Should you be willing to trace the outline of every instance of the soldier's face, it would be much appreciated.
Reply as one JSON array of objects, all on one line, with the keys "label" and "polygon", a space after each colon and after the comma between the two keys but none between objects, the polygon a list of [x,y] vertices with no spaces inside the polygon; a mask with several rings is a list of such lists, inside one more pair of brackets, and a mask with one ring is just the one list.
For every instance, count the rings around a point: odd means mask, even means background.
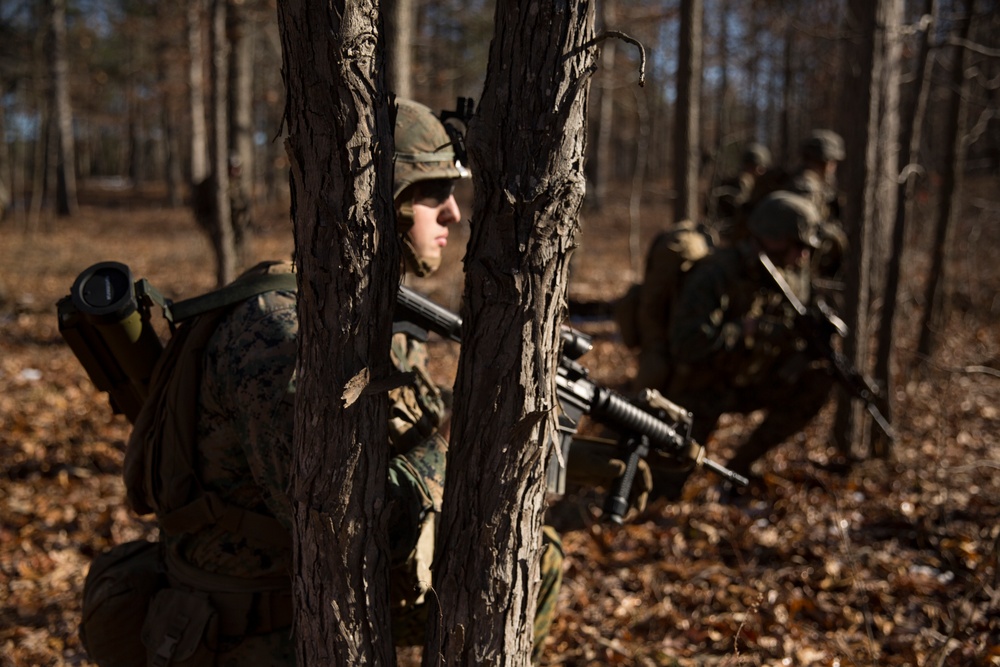
[{"label": "soldier's face", "polygon": [[448,179],[439,179],[430,181],[422,181],[414,184],[413,207],[413,224],[408,233],[410,242],[418,257],[429,260],[440,260],[442,250],[446,246],[449,232],[448,227],[461,220],[461,212],[453,194],[455,181]]},{"label": "soldier's face", "polygon": [[824,177],[827,183],[834,183],[836,180],[836,174],[838,165],[838,161],[830,160],[825,162],[824,173]]}]

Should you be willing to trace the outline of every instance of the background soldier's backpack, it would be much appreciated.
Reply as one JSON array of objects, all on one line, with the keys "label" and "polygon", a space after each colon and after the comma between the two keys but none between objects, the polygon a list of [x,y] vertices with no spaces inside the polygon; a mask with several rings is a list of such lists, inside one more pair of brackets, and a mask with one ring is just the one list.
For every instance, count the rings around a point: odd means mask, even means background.
[{"label": "background soldier's backpack", "polygon": [[710,254],[717,242],[708,228],[685,219],[656,236],[651,244],[647,255],[643,282],[632,286],[615,305],[614,316],[625,344],[640,351],[639,374],[635,380],[639,387],[660,388],[666,379],[665,375],[669,372],[668,345],[671,310],[685,276],[698,261]]}]

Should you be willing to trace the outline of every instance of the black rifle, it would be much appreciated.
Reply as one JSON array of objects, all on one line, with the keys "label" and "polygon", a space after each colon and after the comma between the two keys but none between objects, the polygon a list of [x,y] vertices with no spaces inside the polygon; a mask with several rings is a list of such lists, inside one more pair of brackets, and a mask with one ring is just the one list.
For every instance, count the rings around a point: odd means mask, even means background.
[{"label": "black rifle", "polygon": [[880,428],[890,440],[895,440],[895,433],[892,427],[879,409],[876,400],[880,394],[879,390],[872,382],[856,369],[846,356],[832,347],[831,340],[834,334],[844,337],[847,333],[847,325],[822,303],[813,308],[807,308],[798,298],[779,270],[764,251],[757,253],[760,261],[786,300],[797,313],[796,324],[816,354],[829,361],[835,378],[852,395],[864,402],[865,407]]},{"label": "black rifle", "polygon": [[[702,465],[736,484],[747,485],[747,479],[705,457],[705,449],[690,437],[691,414],[672,404],[653,392],[646,392],[643,397],[644,406],[637,405],[610,389],[601,386],[588,379],[588,370],[575,360],[591,348],[590,336],[569,327],[562,327],[562,351],[557,379],[557,394],[562,410],[560,417],[561,445],[561,458],[553,457],[549,470],[550,488],[559,492],[563,490],[566,458],[581,417],[586,415],[620,434],[619,442],[627,448],[626,468],[608,499],[605,509],[613,522],[620,523],[629,506],[628,499],[640,460],[648,456],[652,450],[671,459]],[[425,339],[428,331],[460,343],[462,319],[458,315],[436,304],[408,288],[400,286],[397,296],[394,331],[402,331],[419,339]],[[671,419],[676,423],[670,424],[664,419]]]}]

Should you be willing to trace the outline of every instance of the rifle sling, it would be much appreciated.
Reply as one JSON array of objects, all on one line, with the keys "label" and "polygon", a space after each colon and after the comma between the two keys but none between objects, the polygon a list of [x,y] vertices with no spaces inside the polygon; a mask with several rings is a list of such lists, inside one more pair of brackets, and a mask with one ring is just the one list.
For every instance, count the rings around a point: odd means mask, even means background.
[{"label": "rifle sling", "polygon": [[268,273],[244,277],[227,286],[200,296],[187,299],[170,305],[170,320],[175,323],[183,321],[204,313],[238,303],[251,297],[271,291],[297,291],[296,273]]}]

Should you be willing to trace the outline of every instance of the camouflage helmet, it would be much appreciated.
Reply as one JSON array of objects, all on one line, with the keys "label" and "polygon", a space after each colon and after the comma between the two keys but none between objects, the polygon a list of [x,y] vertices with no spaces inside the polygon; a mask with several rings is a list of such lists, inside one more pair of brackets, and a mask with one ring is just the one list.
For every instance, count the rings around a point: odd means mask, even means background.
[{"label": "camouflage helmet", "polygon": [[407,187],[419,181],[445,178],[450,179],[469,178],[469,172],[455,157],[452,140],[444,126],[428,107],[410,100],[397,98],[398,106],[394,134],[395,147],[394,162],[394,179],[393,198],[397,198]]},{"label": "camouflage helmet", "polygon": [[802,153],[804,158],[822,161],[842,161],[845,157],[844,141],[840,135],[830,130],[820,129],[815,131],[804,140],[801,146]]},{"label": "camouflage helmet", "polygon": [[749,231],[757,238],[797,241],[811,248],[819,248],[820,240],[818,235],[819,221],[819,214],[816,208],[810,201],[799,195],[785,191],[776,191],[765,197],[752,211],[747,222]]},{"label": "camouflage helmet", "polygon": [[743,164],[767,168],[771,167],[771,153],[766,147],[758,143],[750,143],[745,147],[742,158]]}]

